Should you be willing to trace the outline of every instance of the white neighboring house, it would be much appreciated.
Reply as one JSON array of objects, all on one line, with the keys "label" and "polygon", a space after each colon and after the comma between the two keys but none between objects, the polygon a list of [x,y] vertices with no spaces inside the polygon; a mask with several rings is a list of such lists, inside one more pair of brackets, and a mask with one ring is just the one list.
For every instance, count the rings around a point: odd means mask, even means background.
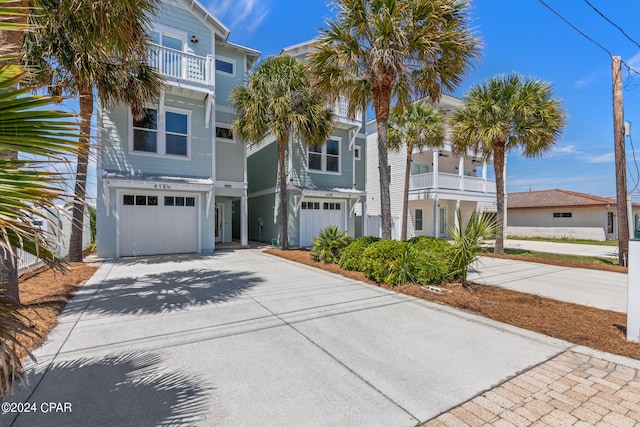
[{"label": "white neighboring house", "polygon": [[[606,240],[617,239],[618,234],[616,200],[593,195],[558,189],[549,190],[511,193],[508,194],[507,214],[508,219],[507,235],[516,237],[570,238],[575,239]],[[640,218],[640,204],[634,202],[632,206],[634,229],[634,235],[629,237],[636,237]]]},{"label": "white neighboring house", "polygon": [[[423,235],[447,238],[447,227],[457,223],[456,210],[460,209],[464,223],[468,219],[473,211],[495,212],[496,190],[491,164],[472,152],[458,157],[452,151],[450,142],[446,140],[443,147],[439,149],[414,150],[411,169],[407,231],[407,238]],[[366,216],[368,234],[380,236],[381,216],[377,140],[378,136],[376,120],[367,123],[367,184],[366,188],[368,212]],[[406,144],[398,150],[388,150],[388,163],[390,170],[390,193],[392,224],[392,238],[399,239],[402,222],[403,193],[406,165]],[[447,114],[461,107],[463,101],[444,94],[437,105]]]}]

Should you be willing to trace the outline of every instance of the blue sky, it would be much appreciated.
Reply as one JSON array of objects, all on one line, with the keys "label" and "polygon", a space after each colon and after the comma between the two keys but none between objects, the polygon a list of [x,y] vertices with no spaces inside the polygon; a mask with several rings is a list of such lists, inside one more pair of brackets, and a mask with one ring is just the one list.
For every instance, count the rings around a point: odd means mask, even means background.
[{"label": "blue sky", "polygon": [[[470,86],[500,74],[514,72],[548,81],[554,86],[554,95],[562,100],[569,117],[564,132],[553,150],[540,159],[525,159],[515,152],[508,157],[507,186],[509,192],[558,188],[611,197],[615,197],[615,170],[613,152],[613,132],[611,84],[611,62],[609,54],[579,34],[536,0],[472,0],[471,21],[476,33],[484,40],[481,59],[454,95],[462,97]],[[333,12],[327,0],[217,0],[203,2],[232,31],[229,40],[261,51],[266,56],[279,53],[282,48],[311,39],[317,35],[318,29]],[[630,66],[640,72],[640,48],[595,12],[585,0],[544,0],[547,4],[614,55],[619,55]],[[631,142],[635,143],[640,161],[640,74],[629,73],[625,68],[623,72],[625,119],[631,122],[631,138],[626,139],[629,170],[628,188],[636,200],[640,200],[640,185],[636,186],[638,174],[632,155]],[[637,19],[640,15],[640,3],[636,0],[588,0],[600,11],[640,44],[640,30],[637,26]]]}]

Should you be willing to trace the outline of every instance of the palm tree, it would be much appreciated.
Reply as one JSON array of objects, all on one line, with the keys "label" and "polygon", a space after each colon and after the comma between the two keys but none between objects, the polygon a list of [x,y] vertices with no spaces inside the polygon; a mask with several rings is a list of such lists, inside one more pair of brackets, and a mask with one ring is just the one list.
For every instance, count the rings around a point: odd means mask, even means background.
[{"label": "palm tree", "polygon": [[304,64],[298,59],[290,56],[283,55],[267,57],[249,76],[247,86],[238,86],[232,91],[231,98],[238,115],[234,125],[235,129],[243,139],[252,143],[258,143],[271,134],[275,136],[278,146],[279,212],[280,216],[282,249],[288,249],[288,200],[285,161],[289,139],[293,136],[300,137],[307,145],[318,146],[325,143],[333,128],[333,115],[325,100],[312,86]]},{"label": "palm tree", "polygon": [[[46,167],[56,162],[65,162],[66,156],[75,155],[78,133],[74,116],[49,109],[58,99],[30,94],[30,87],[17,88],[22,76],[20,67],[16,65],[16,54],[6,54],[5,46],[0,44],[2,66],[0,66],[0,152],[22,153],[21,159],[16,156],[0,156],[0,253],[3,259],[9,260],[15,272],[16,247],[39,257],[51,266],[61,268],[60,260],[54,256],[52,235],[35,226],[33,219],[38,218],[50,223],[52,230],[56,226],[47,217],[46,212],[55,209],[55,201],[64,197],[63,176],[55,172],[47,172]],[[18,339],[21,335],[33,338],[38,335],[31,329],[30,321],[17,311],[20,307],[17,281],[8,283],[2,279],[0,297],[0,395],[4,394],[20,373],[21,363],[17,350],[21,348],[33,359],[33,357]],[[13,18],[9,24],[1,20],[0,27],[4,41],[11,38],[6,36],[6,32],[24,28],[24,24],[14,23],[25,17],[22,3],[17,6],[9,0],[0,0],[0,15]]]},{"label": "palm tree", "polygon": [[441,110],[424,101],[411,105],[403,111],[397,108],[393,109],[390,116],[388,139],[389,146],[394,149],[400,149],[405,142],[406,146],[406,158],[405,179],[403,193],[403,216],[400,240],[407,240],[407,225],[409,194],[409,186],[413,153],[414,149],[434,148],[439,147],[443,144],[445,135],[444,116]]},{"label": "palm tree", "polygon": [[524,78],[514,73],[495,77],[485,82],[472,87],[464,99],[463,107],[454,113],[453,119],[452,140],[456,152],[465,152],[469,150],[481,154],[486,160],[493,156],[496,180],[497,210],[495,253],[502,254],[504,249],[504,165],[506,153],[519,148],[525,157],[539,157],[548,151],[558,139],[564,126],[566,115],[559,100],[552,97],[552,87],[546,82]]},{"label": "palm tree", "polygon": [[87,173],[90,151],[91,120],[94,107],[94,95],[104,105],[121,102],[129,105],[135,118],[141,118],[144,113],[144,103],[159,96],[163,83],[162,78],[146,62],[148,36],[146,30],[150,24],[150,18],[155,11],[159,0],[130,0],[108,1],[80,0],[36,0],[37,11],[29,16],[36,29],[25,35],[23,51],[26,65],[36,70],[35,81],[40,85],[47,87],[50,93],[56,95],[64,94],[79,97],[80,129],[80,148],[78,152],[75,180],[73,218],[68,259],[74,261],[82,261],[82,234],[84,219]]},{"label": "palm tree", "polygon": [[332,101],[345,96],[349,102],[349,112],[353,119],[358,109],[364,109],[369,103],[373,104],[377,122],[380,195],[382,222],[382,238],[391,239],[391,217],[389,189],[387,146],[387,129],[392,99],[402,109],[408,107],[414,99],[427,94],[432,101],[437,100],[443,91],[452,91],[461,81],[471,63],[478,57],[479,39],[472,34],[468,21],[469,0],[333,0],[338,13],[335,19],[327,21],[327,28],[321,28],[315,51],[310,56],[309,65],[314,74],[314,84],[328,93]]}]

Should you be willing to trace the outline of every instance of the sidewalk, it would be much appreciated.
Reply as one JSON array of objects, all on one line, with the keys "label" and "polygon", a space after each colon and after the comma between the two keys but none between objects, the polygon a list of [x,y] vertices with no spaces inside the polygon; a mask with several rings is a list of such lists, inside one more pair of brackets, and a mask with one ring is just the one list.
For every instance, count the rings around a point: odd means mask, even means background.
[{"label": "sidewalk", "polygon": [[512,239],[506,239],[503,247],[513,249],[521,249],[540,252],[575,255],[616,258],[618,257],[618,246],[613,246],[595,245],[568,243],[548,242]]},{"label": "sidewalk", "polygon": [[556,266],[523,261],[486,257],[480,257],[473,270],[468,276],[469,280],[477,283],[486,284],[539,295],[559,300],[593,307],[621,312],[627,312],[627,274],[586,269]]}]

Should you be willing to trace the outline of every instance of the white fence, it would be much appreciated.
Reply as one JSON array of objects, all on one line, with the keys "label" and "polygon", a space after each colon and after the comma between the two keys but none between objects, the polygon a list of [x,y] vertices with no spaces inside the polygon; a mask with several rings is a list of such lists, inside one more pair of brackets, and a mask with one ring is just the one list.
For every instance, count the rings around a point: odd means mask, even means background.
[{"label": "white fence", "polygon": [[17,264],[18,271],[18,275],[21,275],[41,266],[44,265],[44,262],[36,257],[20,249],[16,249],[17,258],[18,258]]}]

